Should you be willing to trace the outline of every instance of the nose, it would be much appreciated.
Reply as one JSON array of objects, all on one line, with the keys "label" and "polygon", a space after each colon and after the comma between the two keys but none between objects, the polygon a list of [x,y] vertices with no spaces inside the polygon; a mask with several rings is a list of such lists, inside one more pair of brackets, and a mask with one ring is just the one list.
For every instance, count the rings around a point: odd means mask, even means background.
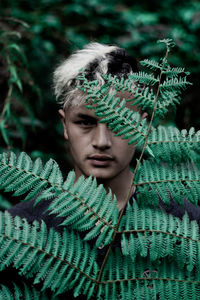
[{"label": "nose", "polygon": [[101,150],[109,149],[111,146],[111,137],[112,133],[108,128],[106,124],[99,123],[97,126],[95,131],[94,132],[92,144],[94,148]]}]

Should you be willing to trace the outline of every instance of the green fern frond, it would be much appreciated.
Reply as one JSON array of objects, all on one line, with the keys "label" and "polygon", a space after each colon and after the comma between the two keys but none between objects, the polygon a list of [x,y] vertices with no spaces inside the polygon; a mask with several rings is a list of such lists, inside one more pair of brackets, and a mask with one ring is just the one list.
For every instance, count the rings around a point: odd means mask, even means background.
[{"label": "green fern frond", "polygon": [[107,263],[103,272],[101,280],[99,283],[99,290],[96,299],[125,299],[129,300],[136,299],[152,299],[147,297],[153,296],[153,299],[184,299],[184,300],[193,299],[198,299],[200,290],[200,281],[198,272],[185,270],[179,269],[176,262],[171,263],[170,260],[164,259],[162,261],[152,262],[149,260],[144,258],[138,257],[136,263],[134,263],[129,256],[124,256],[117,250],[112,252],[108,259]]},{"label": "green fern frond", "polygon": [[[147,112],[151,115],[152,114],[156,98],[155,92],[152,88],[148,87],[142,87],[135,83],[134,80],[129,79],[129,78],[125,80],[123,77],[119,80],[116,76],[112,77],[109,73],[109,75],[104,75],[103,77],[109,86],[114,86],[115,90],[123,93],[123,92],[127,91],[130,95],[130,99],[124,99],[128,102],[133,104],[130,105],[141,107],[143,111]],[[175,108],[177,104],[179,104],[181,99],[179,93],[176,91],[167,91],[163,90],[162,92],[161,90],[157,99],[157,107],[155,111],[155,116],[160,118],[164,118],[170,107]]]},{"label": "green fern frond", "polygon": [[162,67],[158,62],[148,59],[145,59],[141,61],[140,62],[141,65],[146,67],[154,71],[159,71],[163,68]]},{"label": "green fern frond", "polygon": [[[49,160],[43,168],[40,159],[33,162],[27,154],[23,153],[17,158],[14,153],[2,154],[0,161],[0,188],[5,190],[6,192],[15,191],[14,195],[21,195],[27,192],[26,200],[36,197],[35,204],[50,198],[55,198],[49,208],[51,211],[59,216],[65,216],[66,218],[62,225],[70,225],[70,227],[80,231],[85,231],[90,229],[85,239],[91,239],[95,236],[100,235],[96,242],[98,246],[103,243],[107,244],[110,242],[118,217],[118,213],[116,197],[112,195],[111,191],[107,194],[102,184],[97,187],[96,179],[91,178],[86,179],[82,176],[75,183],[75,174],[73,171],[69,173],[67,178],[64,182],[59,167],[55,161]],[[104,205],[102,206],[103,201]]]},{"label": "green fern frond", "polygon": [[200,153],[200,131],[195,132],[194,128],[191,128],[189,131],[185,130],[180,131],[175,127],[169,127],[159,126],[156,128],[152,128],[150,133],[148,137],[148,142],[147,144],[150,148],[154,154],[156,161],[162,161],[167,162],[171,164],[185,162],[191,160],[195,161],[199,159]]},{"label": "green fern frond", "polygon": [[[125,79],[123,76],[119,78],[110,74],[102,74],[102,77],[105,81],[105,85],[110,87],[114,87],[116,91],[122,91],[120,92],[127,91],[131,94],[134,94],[136,86],[134,80],[130,79],[131,78]],[[80,78],[83,80],[83,77]],[[85,78],[84,79],[85,81]]]},{"label": "green fern frond", "polygon": [[142,107],[143,111],[149,111],[152,113],[153,108],[155,99],[155,95],[153,90],[148,87],[145,88],[143,87],[138,86],[138,84],[135,84],[134,80],[133,80],[129,78],[125,80],[122,76],[119,80],[116,76],[112,76],[110,73],[109,75],[103,75],[103,77],[106,82],[106,84],[109,84],[109,86],[114,86],[115,90],[118,92],[122,92],[122,93],[126,91],[130,94],[130,99],[124,99],[128,102],[132,102],[131,106],[132,105],[137,105],[138,107]]},{"label": "green fern frond", "polygon": [[166,69],[166,70],[163,71],[163,75],[164,74],[168,77],[175,77],[173,76],[177,77],[180,74],[190,75],[190,72],[186,72],[185,69],[186,68],[178,67],[172,67],[168,65]]},{"label": "green fern frond", "polygon": [[97,247],[110,243],[114,230],[114,226],[116,225],[118,218],[118,211],[116,197],[112,195],[111,191],[107,194],[102,184],[98,186],[95,178],[90,177],[86,180],[82,175],[72,186],[72,175],[75,180],[74,172],[69,174],[66,182],[70,187],[63,186],[63,188],[67,190],[57,196],[49,206],[50,213],[55,214],[60,217],[65,217],[65,219],[61,225],[68,226],[79,231],[87,231],[91,229],[86,235],[85,240],[90,240],[97,236],[99,236],[96,242]]},{"label": "green fern frond", "polygon": [[[107,93],[108,90],[106,84],[97,89],[96,82],[93,84],[87,80],[83,73],[79,78],[82,82],[81,89],[87,92],[86,103],[91,102],[93,103],[87,106],[88,109],[95,109],[95,115],[101,118],[101,123],[107,123],[109,128],[114,132],[115,132],[117,136],[121,136],[125,139],[129,139],[129,144],[133,144],[137,143],[138,146],[143,144],[148,130],[146,119],[141,120],[140,114],[131,110],[126,107],[126,101],[124,100],[120,101],[120,97],[116,97],[116,92]],[[105,87],[106,89],[106,95],[105,92]]]},{"label": "green fern frond", "polygon": [[125,100],[128,102],[132,102],[132,105],[137,105],[137,106],[142,108],[143,111],[148,112],[149,115],[152,115],[154,109],[155,99],[157,104],[156,109],[154,113],[154,116],[160,118],[164,118],[170,108],[174,108],[175,110],[176,105],[179,104],[181,99],[179,94],[177,92],[171,91],[160,91],[160,93],[156,101],[156,96],[154,91],[148,87],[142,89],[140,88],[135,88],[135,94],[134,94],[132,99]]},{"label": "green fern frond", "polygon": [[166,48],[167,48],[167,52],[170,52],[171,51],[171,47],[172,49],[175,45],[174,41],[172,40],[174,39],[171,39],[167,38],[169,39],[164,39],[156,41],[159,43],[164,43]]},{"label": "green fern frond", "polygon": [[[126,213],[122,218],[118,231],[118,234],[122,234],[121,242],[122,252],[126,257],[128,254],[135,263],[137,261],[136,257],[140,256],[145,257],[149,257],[150,261],[154,261],[163,257],[170,256],[173,260],[177,262],[179,268],[183,268],[186,264],[188,271],[192,271],[194,267],[200,265],[200,241],[199,228],[197,222],[195,221],[190,222],[186,213],[182,220],[166,213],[159,208],[153,207],[139,207],[135,199],[132,206],[128,204]],[[189,247],[192,251],[188,251]]]},{"label": "green fern frond", "polygon": [[175,77],[174,78],[168,79],[168,78],[161,84],[160,85],[160,89],[161,91],[165,90],[170,91],[174,91],[174,89],[178,90],[178,91],[186,89],[187,84],[188,85],[192,85],[192,83],[188,81],[187,82],[187,77],[178,77],[180,78]]},{"label": "green fern frond", "polygon": [[178,92],[176,91],[160,91],[160,93],[157,102],[157,107],[155,112],[155,116],[163,119],[164,118],[166,114],[171,108],[175,110],[176,109],[176,105],[180,103],[181,99],[181,98]]},{"label": "green fern frond", "polygon": [[47,236],[47,230],[44,221],[40,225],[35,220],[31,227],[26,220],[18,217],[12,218],[8,212],[0,213],[0,259],[1,263],[0,268],[1,271],[9,265],[13,264],[15,268],[20,269],[19,273],[27,277],[34,277],[34,284],[44,281],[42,290],[49,288],[58,294],[74,287],[75,294],[78,295],[79,293],[88,294],[92,293],[94,287],[95,279],[99,267],[95,261],[96,257],[96,249],[90,249],[87,243],[81,241],[80,237],[72,231],[68,233],[65,229],[62,235],[50,229]]},{"label": "green fern frond", "polygon": [[[28,286],[28,285],[24,283],[23,286],[23,288],[18,286],[14,283],[13,284],[13,288],[8,288],[8,287],[4,285],[0,285],[0,299],[3,300],[14,300],[12,299],[19,300],[23,299],[30,300],[48,300],[49,298],[46,294],[46,292],[40,292],[37,290],[36,290],[34,286]],[[52,300],[60,300],[56,297],[52,296],[51,299]]]},{"label": "green fern frond", "polygon": [[62,185],[63,181],[61,172],[57,164],[54,160],[50,159],[43,168],[40,158],[33,163],[30,157],[26,153],[22,152],[18,158],[13,152],[9,153],[4,153],[0,155],[0,188],[5,190],[6,192],[10,192],[15,191],[14,196],[18,196],[26,193],[30,191],[26,196],[25,200],[29,200],[35,197],[46,188],[50,185],[55,187]]},{"label": "green fern frond", "polygon": [[[130,95],[130,99],[124,99],[128,102],[133,104],[130,105],[141,107],[143,111],[147,112],[151,115],[153,111],[156,98],[155,92],[152,88],[148,87],[142,87],[137,84],[129,78],[125,80],[123,77],[119,79],[115,76],[113,78],[110,74],[108,75],[104,75],[103,77],[106,82],[106,85],[113,86],[117,92],[128,92]],[[157,107],[155,111],[155,117],[163,118],[171,107],[175,108],[177,104],[179,104],[181,99],[179,93],[176,91],[168,91],[162,90],[157,99]]]},{"label": "green fern frond", "polygon": [[137,106],[142,108],[144,112],[145,111],[150,111],[148,112],[152,113],[155,101],[155,95],[153,91],[153,90],[148,87],[142,89],[140,88],[135,88],[135,93],[134,91],[133,99],[129,99],[125,101],[130,102],[132,102],[132,105],[137,105]]},{"label": "green fern frond", "polygon": [[179,300],[177,299],[186,300],[193,300],[195,296],[196,297],[198,298],[200,290],[199,284],[195,282],[185,281],[156,280],[145,280],[144,283],[140,282],[137,282],[136,287],[134,290],[134,297],[130,299],[129,295],[127,294],[126,293],[124,299],[136,300],[140,299],[141,300],[151,299],[152,300],[162,299],[169,300],[174,299]]},{"label": "green fern frond", "polygon": [[[126,107],[126,101],[121,101],[117,108],[118,101],[119,103],[119,98],[115,98],[114,103],[116,107],[112,107],[110,102],[114,99],[115,95],[108,95],[104,97],[106,98],[97,103],[95,102],[93,106],[88,106],[88,108],[95,109],[95,114],[101,118],[101,123],[107,123],[109,128],[116,133],[116,136],[121,136],[125,139],[129,139],[128,144],[133,144],[137,143],[137,146],[144,144],[144,139],[147,133],[147,123],[145,119],[141,120],[140,113],[132,111]],[[116,119],[116,115],[118,116]]]},{"label": "green fern frond", "polygon": [[[50,289],[57,295],[73,289],[75,297],[79,295],[86,295],[88,299],[135,299],[198,299],[200,294],[200,241],[197,222],[190,222],[186,214],[181,220],[163,212],[158,204],[170,204],[171,199],[182,205],[184,199],[198,205],[200,193],[200,169],[194,162],[200,150],[199,145],[200,135],[192,130],[188,132],[174,129],[151,128],[154,116],[163,117],[169,109],[180,102],[180,92],[190,83],[180,75],[189,75],[181,68],[171,68],[167,62],[168,53],[174,45],[171,39],[160,40],[167,48],[165,57],[159,63],[146,59],[141,63],[154,74],[142,72],[132,74],[128,79],[104,76],[105,84],[101,87],[98,81],[88,81],[82,73],[79,77],[82,90],[87,93],[86,104],[89,109],[94,109],[97,116],[117,135],[129,140],[129,144],[135,144],[144,146],[135,170],[133,184],[137,186],[138,204],[134,200],[132,208],[128,203],[125,215],[119,214],[116,199],[111,192],[107,193],[102,185],[97,186],[96,179],[90,177],[86,179],[82,177],[75,181],[75,172],[70,172],[65,182],[56,161],[49,160],[44,167],[39,159],[34,162],[23,152],[18,158],[13,153],[0,155],[0,188],[18,195],[27,194],[26,200],[37,197],[35,203],[52,198],[48,213],[64,219],[62,226],[66,226],[61,234],[52,229],[48,231],[44,223],[35,222],[31,225],[24,219],[17,217],[13,218],[7,213],[0,213],[0,271],[11,265],[27,278],[33,278],[34,284],[41,284],[42,290]],[[151,112],[152,117],[149,125],[139,115],[125,106],[129,102]],[[105,248],[105,256],[100,267],[97,263],[97,247],[101,248],[109,244],[110,247]],[[145,149],[156,159],[141,162]],[[119,99],[117,92],[129,92],[131,99]],[[17,299],[22,293],[20,287],[15,287],[14,295]],[[121,243],[114,249],[117,235],[121,235]],[[161,163],[160,160],[168,162],[174,157],[175,164]],[[93,239],[90,244],[97,242],[91,250],[87,241]],[[84,232],[84,238],[80,238],[78,232]],[[14,293],[3,287],[4,293]],[[32,293],[30,289],[26,293]]]},{"label": "green fern frond", "polygon": [[[164,70],[163,68],[162,73],[169,77],[179,76],[177,75],[181,74],[190,75],[190,72],[186,72],[185,69],[186,68],[178,67],[172,67],[169,65]],[[141,61],[140,60],[140,64],[145,67],[154,71],[161,71],[163,65],[153,60],[145,59]]]},{"label": "green fern frond", "polygon": [[140,72],[134,73],[129,76],[129,78],[135,81],[146,85],[150,85],[152,86],[159,83],[159,78],[155,78],[153,74],[149,74],[145,72],[141,71]]},{"label": "green fern frond", "polygon": [[140,166],[140,168],[135,179],[135,183],[137,187],[139,198],[143,203],[149,204],[158,205],[160,198],[167,206],[170,202],[170,199],[172,199],[176,202],[182,205],[184,199],[197,205],[200,199],[200,171],[199,167],[192,162],[170,165],[166,163],[156,163],[156,161],[152,160],[147,161],[143,160],[143,162]]}]

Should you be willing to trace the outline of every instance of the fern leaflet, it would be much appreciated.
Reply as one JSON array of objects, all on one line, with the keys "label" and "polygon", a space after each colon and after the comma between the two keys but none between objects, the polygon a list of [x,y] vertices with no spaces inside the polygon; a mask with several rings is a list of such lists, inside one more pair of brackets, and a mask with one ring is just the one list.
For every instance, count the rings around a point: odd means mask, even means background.
[{"label": "fern leaflet", "polygon": [[129,144],[133,144],[137,143],[138,146],[143,144],[148,130],[146,119],[141,120],[140,114],[131,110],[126,107],[126,99],[121,101],[119,97],[115,97],[116,93],[115,91],[108,93],[108,86],[104,84],[101,88],[97,89],[96,84],[97,83],[93,84],[86,79],[84,73],[78,78],[83,81],[80,89],[87,92],[86,101],[92,103],[91,105],[87,105],[87,109],[94,109],[97,116],[101,118],[101,123],[107,123],[109,128],[119,136],[123,136],[123,139],[129,139]]},{"label": "fern leaflet", "polygon": [[154,85],[159,83],[159,78],[155,78],[153,74],[149,74],[145,72],[139,71],[141,72],[131,74],[129,77],[137,82],[137,81],[142,84],[149,85],[153,86]]},{"label": "fern leaflet", "polygon": [[141,61],[140,62],[141,65],[146,67],[154,71],[160,71],[162,69],[162,65],[161,65],[157,62],[152,60],[146,59],[145,59]]},{"label": "fern leaflet", "polygon": [[[0,299],[3,300],[11,300],[13,299],[18,300],[23,299],[30,300],[34,299],[35,300],[47,300],[49,299],[46,293],[47,292],[40,292],[37,290],[36,290],[34,286],[30,286],[30,287],[26,284],[24,283],[23,287],[20,286],[20,287],[14,283],[13,284],[13,288],[9,288],[4,285],[0,285]],[[55,296],[51,297],[51,300],[59,300],[57,296],[53,297]]]},{"label": "fern leaflet", "polygon": [[191,160],[195,161],[199,159],[200,149],[200,131],[195,132],[194,128],[191,128],[189,131],[185,130],[180,131],[174,127],[159,126],[156,128],[152,128],[150,135],[148,137],[148,145],[154,154],[157,161],[162,161],[167,162],[171,164],[185,162]]},{"label": "fern leaflet", "polygon": [[[123,217],[118,230],[118,234],[122,234],[121,242],[122,252],[125,256],[130,256],[134,263],[136,261],[138,256],[146,257],[148,256],[150,261],[154,261],[164,257],[169,256],[176,262],[178,263],[179,268],[183,268],[185,264],[188,270],[192,272],[194,266],[200,266],[200,236],[198,231],[199,229],[197,222],[195,221],[190,222],[188,216],[185,214],[182,221],[170,214],[167,214],[159,208],[153,207],[139,207],[136,201],[134,201],[132,206],[128,205],[126,213]],[[187,251],[189,246],[193,251]],[[176,234],[174,231],[176,228]],[[183,256],[180,255],[181,252]]]},{"label": "fern leaflet", "polygon": [[175,299],[185,299],[183,300],[198,298],[200,290],[200,282],[198,272],[185,270],[179,269],[175,262],[171,263],[168,259],[164,258],[162,261],[152,262],[150,260],[139,257],[137,259],[137,263],[133,263],[129,256],[122,256],[118,248],[118,250],[112,252],[109,258],[103,273],[102,279],[99,286],[99,290],[96,299],[125,299],[129,300],[134,299],[146,299],[153,295],[154,299]]},{"label": "fern leaflet", "polygon": [[169,91],[173,91],[176,88],[179,92],[182,89],[186,89],[186,85],[192,85],[189,81],[188,82],[186,77],[183,77],[185,78],[179,77],[180,78],[175,77],[171,79],[169,79],[167,78],[161,85],[160,83],[160,87],[161,91],[165,90]]},{"label": "fern leaflet", "polygon": [[[23,152],[18,158],[11,151],[10,155],[4,154],[1,156],[0,165],[0,173],[1,177],[0,182],[1,186],[6,192],[15,191],[14,195],[21,195],[24,193],[28,193],[25,200],[36,197],[36,204],[47,199],[54,198],[54,200],[49,208],[53,213],[59,216],[65,216],[66,218],[62,225],[69,225],[73,228],[80,231],[87,231],[90,229],[85,239],[91,239],[99,234],[99,239],[97,239],[97,246],[103,243],[107,244],[110,242],[118,217],[118,213],[116,197],[112,195],[111,191],[107,194],[102,184],[97,187],[96,179],[91,177],[86,179],[82,176],[75,183],[75,174],[73,171],[69,173],[67,178],[64,182],[59,168],[56,162],[52,160],[49,160],[43,169],[39,159],[33,163],[29,156]],[[104,202],[103,206],[100,204]]]},{"label": "fern leaflet", "polygon": [[42,290],[49,288],[57,293],[57,294],[62,293],[68,289],[74,288],[74,293],[78,295],[79,293],[88,294],[92,293],[94,287],[95,277],[98,271],[98,266],[95,261],[96,255],[95,249],[91,250],[87,244],[81,241],[80,237],[72,231],[68,233],[65,229],[61,235],[52,229],[47,233],[46,227],[44,222],[40,225],[35,220],[32,226],[29,225],[26,220],[18,217],[13,218],[6,212],[4,213],[0,213],[0,245],[1,249],[0,258],[1,263],[0,270],[4,270],[7,265],[13,264],[15,268],[20,269],[20,273],[27,277],[34,277],[34,284],[38,283],[42,280],[44,281]]},{"label": "fern leaflet", "polygon": [[166,163],[157,163],[153,160],[147,161],[143,160],[143,163],[139,170],[135,179],[135,183],[137,187],[139,194],[139,199],[144,203],[149,204],[158,205],[160,198],[165,204],[169,205],[171,199],[180,204],[183,205],[183,201],[184,199],[197,205],[200,198],[200,171],[198,167],[192,162],[178,164],[171,166]]}]

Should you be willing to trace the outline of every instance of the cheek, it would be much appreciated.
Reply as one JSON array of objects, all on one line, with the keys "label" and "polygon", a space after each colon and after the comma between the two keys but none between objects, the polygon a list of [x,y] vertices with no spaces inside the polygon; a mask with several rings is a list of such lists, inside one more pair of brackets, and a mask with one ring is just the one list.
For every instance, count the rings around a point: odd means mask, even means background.
[{"label": "cheek", "polygon": [[88,136],[87,136],[83,134],[78,130],[73,129],[68,132],[68,141],[72,155],[80,155],[78,156],[84,155],[85,151],[87,151],[88,145],[89,145],[89,141]]},{"label": "cheek", "polygon": [[130,161],[132,158],[135,152],[135,148],[132,146],[128,145],[128,141],[126,140],[120,140],[115,147],[116,151],[117,151],[119,156],[125,161]]},{"label": "cheek", "polygon": [[131,161],[134,155],[135,151],[136,150],[132,147],[128,147],[126,151],[126,154],[127,160]]}]

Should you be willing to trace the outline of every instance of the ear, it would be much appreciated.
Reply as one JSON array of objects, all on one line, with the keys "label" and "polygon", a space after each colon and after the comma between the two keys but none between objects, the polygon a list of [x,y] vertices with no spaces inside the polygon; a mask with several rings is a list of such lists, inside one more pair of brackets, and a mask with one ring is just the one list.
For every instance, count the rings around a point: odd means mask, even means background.
[{"label": "ear", "polygon": [[58,112],[60,116],[61,121],[63,126],[64,133],[64,137],[67,141],[68,140],[68,136],[66,122],[66,118],[65,111],[61,109],[59,109]]},{"label": "ear", "polygon": [[142,120],[147,117],[148,117],[148,113],[144,112],[141,117]]}]

